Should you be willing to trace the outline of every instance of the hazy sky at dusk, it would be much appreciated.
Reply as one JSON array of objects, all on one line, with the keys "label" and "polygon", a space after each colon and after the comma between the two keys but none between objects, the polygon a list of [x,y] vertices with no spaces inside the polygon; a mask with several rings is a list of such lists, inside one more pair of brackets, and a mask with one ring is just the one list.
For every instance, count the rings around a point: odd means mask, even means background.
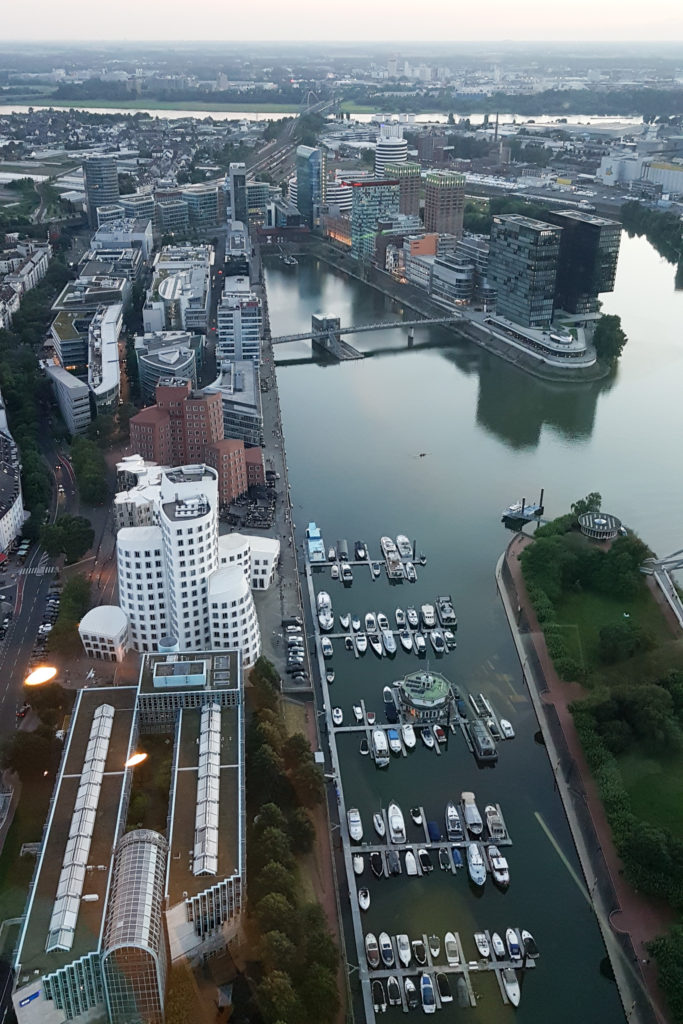
[{"label": "hazy sky at dusk", "polygon": [[291,40],[374,41],[435,41],[499,40],[673,41],[683,39],[683,6],[679,0],[581,0],[554,4],[551,0],[489,0],[483,5],[447,0],[329,0],[204,0],[195,5],[184,0],[120,0],[102,5],[91,0],[2,0],[2,37],[6,40],[188,41]]}]

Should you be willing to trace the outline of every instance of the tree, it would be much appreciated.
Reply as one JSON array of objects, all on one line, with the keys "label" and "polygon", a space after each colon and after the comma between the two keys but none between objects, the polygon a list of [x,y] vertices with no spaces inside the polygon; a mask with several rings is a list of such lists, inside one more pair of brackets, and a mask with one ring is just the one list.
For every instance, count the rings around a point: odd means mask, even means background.
[{"label": "tree", "polygon": [[598,652],[601,660],[606,664],[610,664],[632,657],[638,652],[651,650],[654,645],[654,640],[650,633],[631,620],[627,620],[600,628],[599,637]]},{"label": "tree", "polygon": [[282,749],[282,755],[284,760],[285,768],[291,769],[300,763],[311,760],[312,754],[309,740],[302,732],[296,732],[286,739]]},{"label": "tree", "polygon": [[294,905],[281,893],[269,893],[259,900],[254,909],[254,913],[263,934],[270,931],[280,931],[291,937],[296,933],[296,913]]},{"label": "tree", "polygon": [[260,835],[259,849],[256,852],[263,858],[264,862],[271,860],[282,864],[289,867],[292,863],[291,852],[291,846],[289,838],[284,831],[271,827],[263,830]]},{"label": "tree", "polygon": [[198,996],[198,991],[190,968],[187,964],[171,965],[169,970],[168,987],[164,1013],[165,1024],[186,1024],[190,1020],[200,1020],[202,1016],[202,1010]]},{"label": "tree", "polygon": [[264,934],[259,945],[259,954],[267,971],[273,971],[279,968],[289,973],[294,969],[297,956],[297,950],[289,937],[283,931],[273,930]]},{"label": "tree", "polygon": [[30,780],[39,778],[45,771],[54,772],[58,765],[61,748],[51,729],[40,725],[34,732],[16,731],[2,747],[1,758],[3,768],[17,772],[21,779]]},{"label": "tree", "polygon": [[601,507],[602,497],[599,492],[591,492],[583,498],[576,501],[571,504],[571,511],[576,518],[588,512],[599,512]]},{"label": "tree", "polygon": [[292,770],[291,775],[292,784],[299,800],[305,807],[313,807],[322,802],[324,795],[324,783],[322,771],[312,760],[300,764]]},{"label": "tree", "polygon": [[332,972],[316,962],[307,966],[306,972],[298,991],[310,1024],[323,1024],[334,1020],[339,1009],[340,1003],[336,977]]},{"label": "tree", "polygon": [[617,315],[602,314],[593,334],[593,342],[598,358],[606,363],[613,364],[618,360],[627,341],[627,337],[621,327],[621,318]]},{"label": "tree", "polygon": [[648,950],[655,958],[657,963],[658,981],[664,991],[669,1009],[672,1015],[672,1019],[678,1021],[683,1020],[683,925],[675,924],[668,935],[658,937],[647,945]]},{"label": "tree", "polygon": [[258,987],[256,995],[259,1007],[266,1021],[273,1024],[300,1024],[307,1018],[302,1005],[293,987],[291,978],[286,972],[277,970],[267,975]]},{"label": "tree", "polygon": [[252,876],[250,883],[250,895],[257,901],[270,893],[278,893],[282,895],[292,903],[296,901],[298,884],[295,876],[290,868],[273,860],[269,860],[264,866]]},{"label": "tree", "polygon": [[293,852],[296,854],[304,854],[308,853],[313,849],[316,833],[314,824],[309,815],[303,807],[295,809],[290,816],[289,831]]},{"label": "tree", "polygon": [[263,805],[260,809],[258,816],[254,820],[254,825],[255,831],[261,833],[266,829],[271,827],[284,831],[287,825],[287,820],[284,814],[278,805],[272,802]]},{"label": "tree", "polygon": [[64,552],[67,563],[77,562],[92,546],[94,539],[94,531],[89,520],[81,516],[73,516],[68,514],[60,517],[51,525],[44,526],[41,532],[41,542],[49,554],[54,557]]}]

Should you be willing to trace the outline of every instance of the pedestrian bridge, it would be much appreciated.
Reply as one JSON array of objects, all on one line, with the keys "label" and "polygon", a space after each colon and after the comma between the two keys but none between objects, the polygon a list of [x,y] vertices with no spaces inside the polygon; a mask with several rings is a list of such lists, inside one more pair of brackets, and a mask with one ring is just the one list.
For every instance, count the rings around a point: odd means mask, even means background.
[{"label": "pedestrian bridge", "polygon": [[[329,323],[334,318],[324,317],[326,324],[323,329],[313,329],[309,332],[278,336],[272,337],[271,341],[273,345],[287,344],[292,342],[309,340],[320,343],[322,347],[328,349],[327,340],[330,334],[337,336],[348,334],[370,332],[395,327],[406,327],[410,329],[411,337],[416,326],[442,325],[453,323],[461,319],[460,315],[451,314],[436,318],[424,318],[409,320],[385,321],[356,325],[342,326],[337,323]],[[319,318],[313,317],[314,322]]]}]

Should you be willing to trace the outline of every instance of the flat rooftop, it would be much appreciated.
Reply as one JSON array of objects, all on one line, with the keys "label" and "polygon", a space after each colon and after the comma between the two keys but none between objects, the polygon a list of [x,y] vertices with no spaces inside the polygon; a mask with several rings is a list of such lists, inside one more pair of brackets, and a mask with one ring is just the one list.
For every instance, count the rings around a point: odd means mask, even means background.
[{"label": "flat rooftop", "polygon": [[[123,768],[129,749],[134,716],[137,687],[81,689],[71,721],[66,753],[54,791],[52,812],[47,824],[40,861],[17,957],[20,968],[16,977],[19,986],[71,963],[80,957],[97,949],[103,918],[125,773]],[[81,902],[72,946],[69,950],[46,953],[45,948],[77,793],[95,711],[104,704],[112,705],[115,710],[89,855],[83,895],[96,895],[98,900]]]},{"label": "flat rooftop", "polygon": [[206,652],[187,654],[147,654],[143,659],[140,676],[140,695],[169,693],[176,689],[183,691],[191,689],[182,675],[179,675],[177,687],[166,677],[164,687],[153,687],[154,665],[164,666],[162,672],[171,674],[180,673],[180,669],[175,670],[165,669],[167,665],[185,665],[192,666],[202,662],[205,667],[207,676],[206,687],[196,687],[197,691],[201,690],[208,693],[212,690],[237,690],[239,686],[238,661],[237,651]]}]

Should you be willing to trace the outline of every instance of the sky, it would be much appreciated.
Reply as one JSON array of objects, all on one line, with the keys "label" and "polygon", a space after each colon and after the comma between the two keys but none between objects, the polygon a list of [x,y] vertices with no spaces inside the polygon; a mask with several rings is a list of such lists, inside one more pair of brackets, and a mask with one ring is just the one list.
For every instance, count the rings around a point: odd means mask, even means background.
[{"label": "sky", "polygon": [[436,40],[442,43],[472,40],[553,41],[683,41],[683,5],[680,0],[607,0],[488,0],[482,5],[465,0],[303,0],[201,0],[196,6],[184,0],[116,0],[115,4],[87,0],[2,0],[2,41],[185,41],[299,41],[414,42]]}]

